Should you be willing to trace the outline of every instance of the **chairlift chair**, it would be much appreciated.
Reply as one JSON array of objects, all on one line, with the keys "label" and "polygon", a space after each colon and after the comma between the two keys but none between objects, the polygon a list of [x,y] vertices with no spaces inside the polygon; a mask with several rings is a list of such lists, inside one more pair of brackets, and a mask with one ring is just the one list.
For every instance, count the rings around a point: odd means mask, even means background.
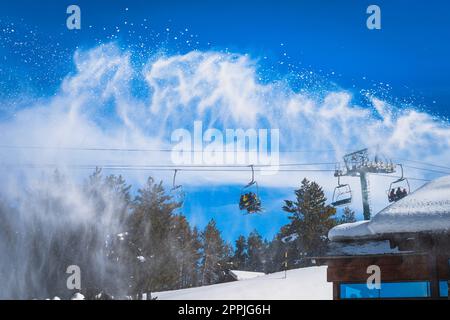
[{"label": "chairlift chair", "polygon": [[260,198],[259,197],[259,190],[258,185],[254,178],[254,168],[252,164],[251,166],[252,174],[252,178],[250,182],[241,189],[239,204],[239,209],[248,211],[243,214],[252,214],[257,213],[262,211]]},{"label": "chairlift chair", "polygon": [[335,207],[337,207],[349,204],[352,202],[352,192],[349,184],[341,184],[340,181],[340,176],[336,176],[338,177],[338,184],[336,188],[334,189],[332,201],[331,205]]}]

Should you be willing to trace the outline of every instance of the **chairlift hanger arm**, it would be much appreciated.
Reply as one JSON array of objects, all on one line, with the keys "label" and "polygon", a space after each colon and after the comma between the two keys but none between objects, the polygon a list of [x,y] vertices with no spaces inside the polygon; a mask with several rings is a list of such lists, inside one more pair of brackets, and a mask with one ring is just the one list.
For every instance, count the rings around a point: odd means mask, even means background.
[{"label": "chairlift hanger arm", "polygon": [[174,171],[173,180],[173,184],[172,189],[175,190],[173,189],[177,189],[182,186],[180,185],[176,185],[176,180],[177,172],[181,169],[175,169]]},{"label": "chairlift hanger arm", "polygon": [[173,181],[173,188],[175,188],[175,185],[176,177],[178,169],[176,169],[174,170]]},{"label": "chairlift hanger arm", "polygon": [[250,165],[250,167],[252,171],[252,176],[251,181],[245,186],[248,187],[256,183],[255,179],[254,178],[254,165]]}]

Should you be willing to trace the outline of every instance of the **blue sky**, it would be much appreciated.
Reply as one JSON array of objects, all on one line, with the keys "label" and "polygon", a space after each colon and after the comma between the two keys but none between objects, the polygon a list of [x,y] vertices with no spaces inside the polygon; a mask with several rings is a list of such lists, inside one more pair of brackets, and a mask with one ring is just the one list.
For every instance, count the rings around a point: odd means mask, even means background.
[{"label": "blue sky", "polygon": [[[195,49],[249,54],[258,59],[267,81],[294,71],[312,71],[316,76],[313,81],[325,81],[349,90],[371,90],[380,96],[399,105],[409,103],[434,115],[448,117],[450,113],[447,107],[450,100],[450,26],[448,19],[450,4],[446,1],[375,1],[350,0],[332,1],[235,1],[122,1],[18,1],[0,2],[0,60],[0,84],[3,89],[0,95],[0,119],[8,119],[16,110],[16,106],[7,102],[24,94],[36,97],[48,97],[53,95],[66,75],[74,72],[73,55],[76,49],[88,49],[102,43],[113,41],[132,53],[133,62],[138,64],[160,51],[171,53],[185,53]],[[274,200],[281,209],[281,200],[293,192],[288,189],[263,189],[262,194],[271,210],[263,217],[241,217],[237,210],[230,213],[229,205],[237,200],[240,186],[222,186],[215,189],[192,189],[189,196],[190,202],[186,204],[187,214],[202,227],[210,217],[216,218],[227,239],[232,240],[240,233],[247,233],[255,228],[269,238],[288,220],[274,204]],[[82,28],[78,31],[70,31],[65,27],[66,9],[69,4],[79,4],[82,14]],[[373,2],[381,7],[382,30],[367,30],[365,9]],[[106,124],[111,115],[104,114]],[[21,40],[26,44],[17,46]]]},{"label": "blue sky", "polygon": [[[371,82],[389,82],[395,90],[393,97],[409,99],[412,95],[419,103],[447,116],[446,105],[450,97],[447,88],[450,82],[449,43],[450,26],[446,15],[450,5],[445,1],[376,1],[382,11],[382,30],[370,32],[365,26],[366,16],[365,11],[371,1],[284,1],[170,1],[45,1],[5,1],[1,2],[2,22],[13,21],[18,29],[23,25],[35,28],[39,34],[60,43],[60,50],[68,49],[69,53],[77,46],[92,46],[112,32],[118,25],[121,29],[117,37],[126,44],[137,40],[137,35],[148,35],[148,29],[138,28],[139,23],[146,19],[148,27],[163,35],[146,42],[150,47],[169,38],[167,50],[182,51],[190,49],[181,43],[173,40],[176,33],[185,29],[198,36],[199,43],[196,47],[202,49],[211,47],[268,56],[276,59],[288,51],[291,60],[299,66],[309,67],[329,73],[334,72],[337,81],[343,86],[369,86]],[[82,9],[82,31],[70,32],[65,27],[65,7],[76,2]],[[135,28],[124,25],[124,21],[135,22]],[[138,32],[131,37],[126,33],[129,28]],[[170,29],[169,35],[165,34],[166,27]],[[67,71],[60,67],[61,72]]]}]

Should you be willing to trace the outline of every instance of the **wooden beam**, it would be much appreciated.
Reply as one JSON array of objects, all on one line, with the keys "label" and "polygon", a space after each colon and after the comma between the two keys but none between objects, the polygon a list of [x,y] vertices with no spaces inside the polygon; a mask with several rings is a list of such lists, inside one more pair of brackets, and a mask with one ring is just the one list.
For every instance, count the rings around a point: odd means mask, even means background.
[{"label": "wooden beam", "polygon": [[430,276],[431,280],[430,287],[431,293],[431,297],[432,299],[436,299],[440,298],[439,286],[439,282],[437,264],[437,259],[436,252],[433,247],[433,249],[431,253],[430,253],[428,258],[429,260]]},{"label": "wooden beam", "polygon": [[340,300],[340,283],[336,282],[333,282],[333,300]]},{"label": "wooden beam", "polygon": [[[391,282],[396,281],[407,281],[431,280],[431,274],[428,264],[418,264],[414,266],[407,265],[387,266],[380,266],[382,281],[387,281]],[[333,282],[337,281],[342,282],[360,282],[365,283],[369,275],[367,272],[367,268],[369,265],[358,267],[350,267],[341,268],[333,267],[328,267],[327,272],[327,282]]]}]

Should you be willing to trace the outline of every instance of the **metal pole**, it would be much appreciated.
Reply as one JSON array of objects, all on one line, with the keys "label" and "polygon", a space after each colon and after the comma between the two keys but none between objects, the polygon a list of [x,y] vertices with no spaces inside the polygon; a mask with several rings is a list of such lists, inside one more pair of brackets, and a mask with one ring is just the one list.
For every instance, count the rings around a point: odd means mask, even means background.
[{"label": "metal pole", "polygon": [[369,201],[369,192],[368,187],[367,176],[366,172],[360,170],[361,195],[362,194],[363,213],[365,221],[366,220],[370,220],[371,216],[370,206]]},{"label": "metal pole", "polygon": [[287,267],[288,263],[287,261],[288,253],[289,252],[285,251],[285,263],[284,261],[285,272],[284,279],[288,278],[287,277]]}]

